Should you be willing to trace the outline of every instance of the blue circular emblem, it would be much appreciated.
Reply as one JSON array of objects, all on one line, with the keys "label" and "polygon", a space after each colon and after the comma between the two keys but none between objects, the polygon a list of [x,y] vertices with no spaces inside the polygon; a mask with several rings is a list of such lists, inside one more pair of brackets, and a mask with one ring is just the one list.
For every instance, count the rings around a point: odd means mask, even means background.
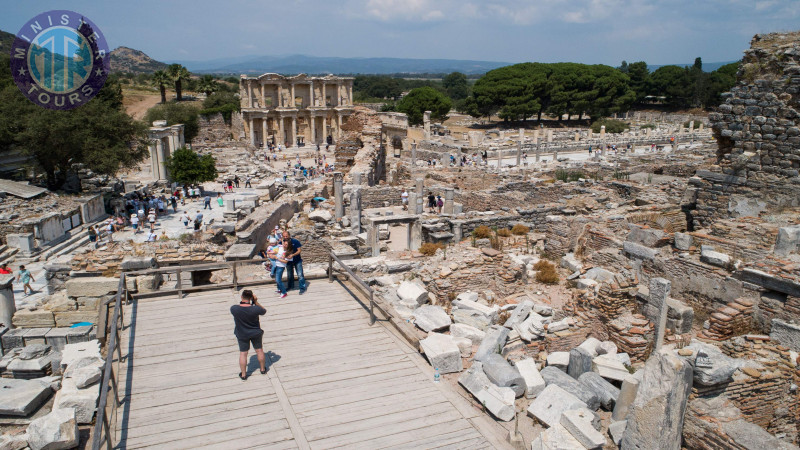
[{"label": "blue circular emblem", "polygon": [[27,22],[17,34],[11,49],[11,71],[16,84],[24,95],[34,103],[43,107],[56,110],[69,110],[83,105],[96,95],[105,83],[110,71],[109,49],[106,40],[96,25],[83,15],[68,10],[54,10],[40,14]]}]

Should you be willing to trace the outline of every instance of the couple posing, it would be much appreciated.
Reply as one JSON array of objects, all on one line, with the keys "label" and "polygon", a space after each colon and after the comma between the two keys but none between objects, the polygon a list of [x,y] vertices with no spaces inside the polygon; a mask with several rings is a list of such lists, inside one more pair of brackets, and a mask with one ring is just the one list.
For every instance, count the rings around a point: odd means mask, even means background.
[{"label": "couple posing", "polygon": [[[271,275],[276,281],[277,288],[276,293],[282,298],[287,297],[287,291],[293,289],[294,285],[294,272],[297,271],[299,290],[300,296],[305,293],[307,286],[304,276],[302,263],[301,250],[302,245],[298,240],[291,237],[289,231],[284,231],[279,240],[275,237],[270,238],[266,256],[270,259],[271,265]],[[287,274],[287,286],[284,286],[282,279],[285,270]]]}]

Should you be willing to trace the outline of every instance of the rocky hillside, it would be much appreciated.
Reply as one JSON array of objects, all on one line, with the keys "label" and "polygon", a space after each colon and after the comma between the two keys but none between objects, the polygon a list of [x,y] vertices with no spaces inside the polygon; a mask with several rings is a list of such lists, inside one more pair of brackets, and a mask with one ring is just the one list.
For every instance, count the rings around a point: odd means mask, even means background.
[{"label": "rocky hillside", "polygon": [[126,47],[119,47],[111,52],[111,68],[112,72],[125,72],[137,74],[144,73],[152,73],[166,68],[167,64],[154,60],[143,52]]},{"label": "rocky hillside", "polygon": [[10,52],[11,45],[12,45],[15,38],[13,34],[0,30],[0,51],[6,53]]}]

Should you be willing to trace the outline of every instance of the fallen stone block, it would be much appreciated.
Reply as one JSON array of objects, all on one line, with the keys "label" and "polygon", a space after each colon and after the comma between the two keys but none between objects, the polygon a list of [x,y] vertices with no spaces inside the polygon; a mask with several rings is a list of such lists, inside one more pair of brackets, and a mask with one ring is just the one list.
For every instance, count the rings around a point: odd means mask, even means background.
[{"label": "fallen stone block", "polygon": [[617,358],[617,360],[621,362],[626,368],[631,366],[631,362],[630,357],[628,354],[623,352],[624,353],[617,353],[613,355],[613,356]]},{"label": "fallen stone block", "polygon": [[542,316],[552,316],[552,307],[548,305],[538,304],[538,303],[534,305],[533,311],[538,314]]},{"label": "fallen stone block", "polygon": [[73,408],[75,412],[75,418],[79,424],[87,424],[92,422],[96,409],[97,403],[100,393],[100,385],[99,383],[84,389],[78,388],[75,378],[64,378],[62,381],[62,387],[56,394],[54,401],[54,408]]},{"label": "fallen stone block", "polygon": [[525,384],[523,379],[518,370],[513,366],[509,364],[503,356],[494,353],[488,355],[481,360],[484,372],[492,383],[500,387],[507,387],[512,389],[516,397],[522,396],[525,391]]},{"label": "fallen stone block", "polygon": [[489,307],[473,301],[456,299],[452,303],[453,308],[451,312],[456,323],[464,323],[479,329],[484,330],[490,325],[498,321],[499,307]]},{"label": "fallen stone block", "polygon": [[515,394],[513,390],[507,387],[499,387],[494,385],[490,385],[478,392],[477,399],[492,415],[502,421],[511,421],[515,416]]},{"label": "fallen stone block", "polygon": [[28,443],[32,450],[53,450],[68,449],[76,447],[79,442],[78,424],[75,415],[75,410],[71,408],[63,408],[61,409],[54,409],[48,414],[31,422],[27,429]]},{"label": "fallen stone block", "polygon": [[627,377],[622,383],[619,395],[615,404],[612,414],[612,420],[617,421],[624,420],[627,415],[629,409],[635,400],[638,389],[639,383],[643,375],[643,371],[639,371],[634,374]]},{"label": "fallen stone block", "polygon": [[497,354],[501,352],[504,345],[509,334],[510,330],[504,327],[494,325],[487,330],[486,335],[482,341],[475,354],[473,359],[476,361],[483,361],[484,358],[491,354]]},{"label": "fallen stone block", "polygon": [[20,328],[49,327],[55,327],[55,319],[52,311],[42,309],[32,310],[22,309],[15,312],[12,318],[12,323],[15,327]]},{"label": "fallen stone block", "polygon": [[589,337],[582,343],[578,347],[586,350],[593,357],[591,358],[598,356],[598,348],[602,342],[594,337]]},{"label": "fallen stone block", "polygon": [[534,306],[533,301],[527,300],[522,303],[517,305],[517,306],[513,311],[511,315],[504,324],[505,328],[513,328],[514,325],[519,324],[526,320],[528,316],[531,312]]},{"label": "fallen stone block", "polygon": [[661,353],[657,352],[648,359],[643,370],[643,374],[636,397],[626,416],[627,426],[620,446],[627,449],[650,448],[657,442],[662,449],[680,450],[684,416],[692,384],[692,367],[682,359],[670,353]]},{"label": "fallen stone block", "polygon": [[473,342],[466,338],[456,337],[452,337],[452,333],[451,336],[454,342],[458,346],[461,353],[461,358],[467,358],[471,357]]},{"label": "fallen stone block", "polygon": [[483,371],[482,363],[475,361],[472,366],[459,376],[458,382],[470,393],[477,398],[478,393],[492,384]]},{"label": "fallen stone block", "polygon": [[52,392],[49,385],[35,380],[31,380],[0,378],[0,411],[0,415],[4,415],[26,417],[39,407],[43,402],[47,400]]},{"label": "fallen stone block", "polygon": [[609,284],[615,282],[615,274],[612,272],[607,270],[600,267],[595,267],[590,269],[583,274],[583,278],[595,281],[595,282]]},{"label": "fallen stone block", "polygon": [[581,262],[576,259],[574,253],[568,253],[563,257],[562,257],[560,262],[560,266],[567,269],[571,272],[581,271],[583,266]]},{"label": "fallen stone block", "polygon": [[455,301],[459,301],[460,302],[462,301],[477,302],[479,297],[479,294],[475,292],[469,291],[461,293],[456,297]]},{"label": "fallen stone block", "polygon": [[623,420],[623,421],[614,422],[609,425],[608,430],[610,436],[615,445],[619,446],[623,436],[625,429],[627,425],[627,421]]},{"label": "fallen stone block", "polygon": [[596,372],[601,376],[608,379],[619,381],[624,380],[630,373],[620,360],[613,355],[602,355],[593,359],[592,364],[592,371]]},{"label": "fallen stone block", "polygon": [[800,352],[800,325],[786,322],[780,319],[773,319],[771,322],[770,338],[794,351]]},{"label": "fallen stone block", "polygon": [[793,225],[795,226],[782,227],[778,230],[778,234],[774,248],[774,254],[783,257],[785,257],[792,253],[797,253],[800,248],[800,225]]},{"label": "fallen stone block", "polygon": [[535,439],[531,443],[531,450],[586,450],[584,446],[576,439],[572,435],[568,430],[558,423],[553,427],[546,429]]},{"label": "fallen stone block", "polygon": [[69,297],[101,297],[108,294],[116,294],[120,279],[107,277],[81,277],[79,278],[72,278],[65,283],[67,295]]},{"label": "fallen stone block", "polygon": [[317,209],[309,213],[308,216],[309,220],[311,220],[315,222],[326,223],[333,219],[333,216],[330,211],[322,209]]},{"label": "fallen stone block", "polygon": [[428,301],[428,292],[418,284],[410,281],[403,281],[398,288],[396,292],[402,305],[411,308],[415,308],[424,304]]},{"label": "fallen stone block", "polygon": [[551,322],[548,326],[547,331],[550,333],[554,333],[558,331],[562,331],[569,328],[569,318],[565,318],[559,321]]},{"label": "fallen stone block", "polygon": [[82,358],[91,357],[102,359],[100,351],[100,345],[99,341],[95,339],[90,341],[71,344],[67,344],[62,352],[61,361],[61,366],[65,368],[74,362]]},{"label": "fallen stone block", "polygon": [[655,249],[651,248],[629,241],[625,241],[623,244],[623,251],[629,258],[652,261],[655,259],[659,252]]},{"label": "fallen stone block", "polygon": [[431,332],[426,339],[420,340],[420,347],[431,365],[435,368],[438,368],[441,374],[459,372],[463,369],[460,350],[454,342],[451,337],[452,336]]},{"label": "fallen stone block", "polygon": [[123,271],[131,271],[152,269],[158,267],[157,260],[153,257],[125,257],[122,261],[120,267]]},{"label": "fallen stone block", "polygon": [[569,353],[569,361],[567,369],[567,374],[577,380],[583,373],[592,371],[592,355],[589,350],[582,347],[573,348]]},{"label": "fallen stone block", "polygon": [[540,373],[535,362],[532,358],[527,358],[520,361],[515,362],[515,366],[522,377],[525,385],[525,397],[530,399],[535,397],[545,388],[546,384]]},{"label": "fallen stone block", "polygon": [[702,246],[700,260],[708,264],[724,268],[729,267],[732,261],[731,257],[725,254],[711,250],[706,246]]},{"label": "fallen stone block", "polygon": [[548,385],[531,403],[526,413],[549,427],[553,427],[559,424],[561,419],[563,412],[571,409],[586,408],[586,404],[570,393],[556,385]]},{"label": "fallen stone block", "polygon": [[596,356],[605,354],[610,355],[615,355],[618,350],[617,345],[610,341],[604,341],[597,345],[596,350],[597,354]]},{"label": "fallen stone block", "polygon": [[548,386],[552,385],[556,385],[570,393],[582,401],[590,410],[596,410],[600,405],[599,397],[587,386],[566,374],[558,369],[547,366],[539,372]]},{"label": "fallen stone block", "polygon": [[16,434],[3,434],[0,438],[0,450],[21,450],[28,447],[27,437],[27,433],[20,433]]},{"label": "fallen stone block", "polygon": [[437,331],[447,329],[452,323],[449,316],[442,307],[433,305],[424,305],[416,309],[415,309],[413,313],[415,325],[426,332]]},{"label": "fallen stone block", "polygon": [[450,332],[451,336],[459,338],[466,338],[470,340],[474,345],[479,345],[487,333],[469,325],[461,323],[455,323],[450,326]]},{"label": "fallen stone block", "polygon": [[687,357],[681,357],[693,366],[693,382],[700,385],[707,386],[712,386],[729,382],[733,380],[733,375],[743,364],[742,360],[731,358],[721,352],[719,348],[713,345],[703,343],[694,341],[689,345],[684,348],[692,350],[692,355]]},{"label": "fallen stone block", "polygon": [[607,442],[600,432],[596,430],[592,423],[594,419],[594,413],[586,409],[576,409],[574,410],[568,410],[563,413],[561,417],[560,424],[572,434],[582,445],[588,449],[593,449],[602,448]]},{"label": "fallen stone block", "polygon": [[570,357],[569,352],[554,352],[547,355],[547,366],[550,367],[551,366],[563,371],[566,372],[569,364]]},{"label": "fallen stone block", "polygon": [[620,394],[620,390],[598,374],[590,371],[582,374],[577,380],[585,385],[597,395],[603,408],[609,411],[612,411]]},{"label": "fallen stone block", "polygon": [[693,237],[687,233],[675,232],[674,235],[674,245],[676,249],[683,251],[688,251],[693,244]]}]

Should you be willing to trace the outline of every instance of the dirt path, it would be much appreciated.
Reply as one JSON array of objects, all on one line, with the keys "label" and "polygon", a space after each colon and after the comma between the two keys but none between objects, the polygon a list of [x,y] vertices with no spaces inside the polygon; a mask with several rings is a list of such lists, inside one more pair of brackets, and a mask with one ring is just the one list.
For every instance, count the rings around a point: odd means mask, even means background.
[{"label": "dirt path", "polygon": [[124,100],[123,102],[127,112],[130,115],[136,120],[143,119],[148,109],[154,106],[160,102],[160,94],[154,94],[132,93],[128,93],[124,96]]}]

